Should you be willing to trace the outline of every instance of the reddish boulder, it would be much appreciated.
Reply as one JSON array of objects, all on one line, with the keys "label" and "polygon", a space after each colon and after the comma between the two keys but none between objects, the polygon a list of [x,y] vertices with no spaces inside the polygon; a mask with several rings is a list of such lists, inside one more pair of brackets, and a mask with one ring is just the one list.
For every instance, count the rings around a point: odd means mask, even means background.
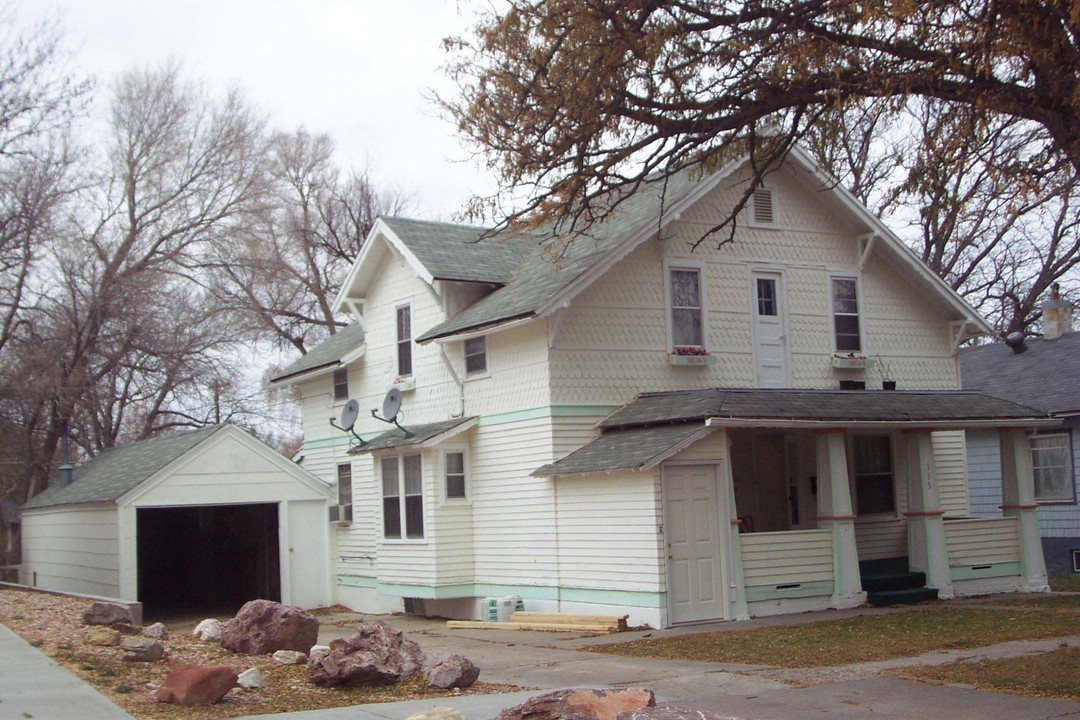
[{"label": "reddish boulder", "polygon": [[254,600],[245,604],[234,618],[225,623],[221,632],[221,644],[224,648],[238,652],[255,655],[272,653],[278,650],[294,650],[306,653],[317,641],[319,622],[314,616],[298,607],[285,605],[267,600]]},{"label": "reddish boulder", "polygon": [[227,666],[209,666],[207,667],[179,667],[170,672],[157,692],[157,698],[159,702],[173,703],[185,705],[209,705],[218,702],[237,684],[238,675]]},{"label": "reddish boulder", "polygon": [[102,602],[94,602],[83,614],[83,622],[88,625],[103,625],[113,627],[120,625],[131,627],[136,625],[131,610],[128,606],[114,603]]},{"label": "reddish boulder", "polygon": [[591,720],[615,720],[622,713],[656,705],[652,691],[638,687],[624,690],[602,690],[584,689],[560,690],[531,698],[521,705],[506,709],[497,716],[497,720]]},{"label": "reddish boulder", "polygon": [[480,669],[464,656],[457,654],[449,654],[432,663],[426,664],[424,670],[428,686],[432,688],[446,689],[471,687],[479,677]]},{"label": "reddish boulder", "polygon": [[326,687],[343,685],[392,684],[420,672],[424,662],[424,656],[418,644],[404,637],[403,633],[381,622],[361,623],[351,638],[331,640],[328,650],[315,650],[310,655],[307,668],[307,676],[312,683]]}]

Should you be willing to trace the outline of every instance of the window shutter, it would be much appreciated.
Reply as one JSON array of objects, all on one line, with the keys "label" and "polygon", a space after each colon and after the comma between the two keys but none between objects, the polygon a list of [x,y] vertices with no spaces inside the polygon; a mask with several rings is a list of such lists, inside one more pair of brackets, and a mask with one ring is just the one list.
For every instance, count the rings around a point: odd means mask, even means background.
[{"label": "window shutter", "polygon": [[753,223],[759,225],[774,225],[775,223],[773,190],[771,188],[759,187],[753,192]]}]

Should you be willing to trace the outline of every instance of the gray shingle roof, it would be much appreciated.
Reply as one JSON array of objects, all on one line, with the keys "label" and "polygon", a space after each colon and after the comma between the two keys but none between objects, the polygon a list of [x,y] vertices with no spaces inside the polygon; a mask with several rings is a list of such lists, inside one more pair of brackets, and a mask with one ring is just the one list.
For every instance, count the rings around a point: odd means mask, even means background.
[{"label": "gray shingle roof", "polygon": [[1054,414],[1074,414],[1080,412],[1080,332],[1070,332],[1055,340],[1030,338],[1025,341],[1026,351],[1016,354],[1003,342],[962,349],[959,354],[963,387],[1032,406]]},{"label": "gray shingle roof", "polygon": [[114,501],[226,426],[214,425],[196,430],[166,435],[106,450],[95,457],[75,467],[72,482],[64,487],[53,486],[35,496],[22,506],[27,509],[70,504]]},{"label": "gray shingle roof", "polygon": [[626,197],[604,222],[592,228],[588,235],[574,238],[565,257],[555,263],[549,256],[550,249],[538,246],[534,239],[531,249],[505,286],[484,297],[442,323],[430,329],[417,338],[419,343],[469,330],[486,328],[509,320],[533,316],[561,291],[621,243],[658,218],[666,205],[673,204],[693,189],[695,180],[690,172],[683,172],[669,179],[646,183],[636,192]]},{"label": "gray shingle roof", "polygon": [[860,391],[773,389],[731,389],[712,388],[700,390],[641,394],[638,399],[608,416],[601,424],[604,429],[706,418],[856,422],[963,422],[1001,420],[1046,419],[1046,414],[1030,407],[974,391]]},{"label": "gray shingle roof", "polygon": [[351,449],[349,454],[362,454],[381,450],[418,445],[477,418],[473,416],[457,418],[441,422],[413,425],[405,424],[405,428],[412,433],[412,437],[406,437],[404,433],[396,427],[375,437],[362,446]]},{"label": "gray shingle roof", "polygon": [[338,364],[341,358],[361,345],[364,340],[364,331],[360,323],[354,323],[341,329],[279,372],[278,374],[271,378],[271,382],[277,382],[298,374]]},{"label": "gray shingle roof", "polygon": [[619,469],[641,469],[652,465],[669,451],[692,439],[695,435],[705,430],[704,423],[694,422],[613,430],[605,432],[599,437],[556,462],[542,466],[531,474],[538,477],[608,471]]},{"label": "gray shingle roof", "polygon": [[484,237],[487,228],[439,222],[390,217],[381,219],[416,257],[435,279],[500,284],[508,283],[522,260],[537,244],[538,240],[527,237]]}]

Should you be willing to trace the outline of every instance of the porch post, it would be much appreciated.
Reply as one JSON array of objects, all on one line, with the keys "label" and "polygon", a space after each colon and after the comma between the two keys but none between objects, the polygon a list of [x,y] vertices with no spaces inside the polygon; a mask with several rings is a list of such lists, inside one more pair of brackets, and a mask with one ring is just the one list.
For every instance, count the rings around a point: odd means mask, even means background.
[{"label": "porch post", "polygon": [[745,589],[740,534],[740,525],[737,519],[738,515],[734,493],[733,473],[731,463],[731,448],[733,440],[730,432],[725,428],[720,428],[717,432],[721,434],[724,449],[724,455],[717,468],[722,496],[722,503],[726,497],[729,521],[727,530],[729,541],[722,546],[729,550],[728,564],[730,576],[727,580],[730,596],[732,614],[736,620],[745,620],[749,618]]},{"label": "porch post", "polygon": [[865,600],[865,595],[862,591],[854,526],[854,516],[850,494],[844,430],[829,430],[816,433],[816,448],[818,484],[818,527],[831,529],[832,533],[834,568],[834,587],[833,602],[835,606],[852,606]]},{"label": "porch post", "polygon": [[1038,524],[1034,491],[1034,476],[1029,441],[1023,429],[999,429],[1001,460],[1003,511],[1004,516],[1017,518],[1023,588],[1029,592],[1048,592],[1049,588]]},{"label": "porch post", "polygon": [[939,491],[939,485],[934,460],[931,431],[919,429],[903,432],[906,455],[908,511],[903,514],[907,517],[910,568],[926,573],[928,587],[939,589],[940,598],[950,598],[954,596],[949,567],[949,563]]}]

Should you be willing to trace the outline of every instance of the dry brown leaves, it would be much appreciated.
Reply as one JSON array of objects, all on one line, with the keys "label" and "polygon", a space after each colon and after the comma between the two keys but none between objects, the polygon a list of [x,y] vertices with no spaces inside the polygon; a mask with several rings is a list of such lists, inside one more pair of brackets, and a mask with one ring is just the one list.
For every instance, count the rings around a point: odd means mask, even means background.
[{"label": "dry brown leaves", "polygon": [[[393,686],[330,689],[317,687],[307,681],[304,666],[278,666],[267,656],[248,656],[224,650],[217,644],[202,642],[186,632],[170,630],[166,659],[155,663],[130,663],[122,660],[122,651],[117,647],[98,647],[85,642],[90,628],[82,624],[82,612],[91,604],[87,600],[20,590],[0,589],[0,622],[94,687],[113,702],[135,717],[176,720],[206,720],[261,714],[322,709],[370,703],[515,691],[518,687],[478,683],[466,690],[429,690],[422,678],[414,678]],[[169,672],[179,666],[227,665],[238,674],[252,667],[258,667],[265,677],[264,688],[249,690],[235,688],[218,704],[208,707],[187,707],[156,702],[155,692]]]}]

